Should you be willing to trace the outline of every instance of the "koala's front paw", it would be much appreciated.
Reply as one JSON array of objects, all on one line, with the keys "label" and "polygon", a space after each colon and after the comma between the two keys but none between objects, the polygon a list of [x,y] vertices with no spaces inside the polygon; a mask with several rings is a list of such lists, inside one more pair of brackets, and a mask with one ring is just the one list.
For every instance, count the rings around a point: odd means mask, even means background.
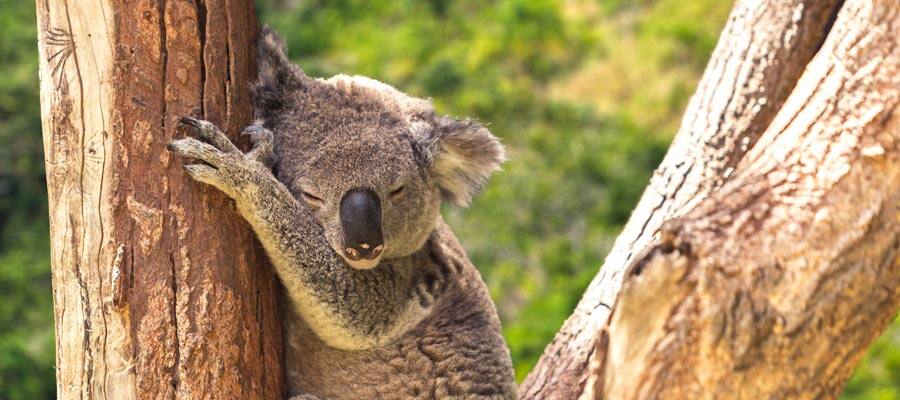
[{"label": "koala's front paw", "polygon": [[[271,137],[265,139],[265,134],[258,135],[254,138],[255,148],[245,156],[212,122],[187,117],[183,117],[181,122],[194,128],[202,141],[192,138],[174,140],[166,147],[171,151],[182,156],[200,161],[200,163],[185,165],[184,169],[193,179],[213,186],[235,199],[247,190],[249,185],[257,184],[271,174],[268,167],[264,166],[264,157],[271,157]],[[257,151],[260,146],[264,149]]]}]

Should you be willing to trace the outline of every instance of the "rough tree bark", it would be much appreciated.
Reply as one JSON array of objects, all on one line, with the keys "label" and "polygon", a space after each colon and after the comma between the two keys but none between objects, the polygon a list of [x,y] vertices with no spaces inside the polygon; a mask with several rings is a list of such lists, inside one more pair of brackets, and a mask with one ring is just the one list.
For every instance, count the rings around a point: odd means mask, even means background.
[{"label": "rough tree bark", "polygon": [[52,277],[57,341],[57,389],[60,398],[122,399],[141,398],[210,398],[223,396],[239,398],[279,398],[282,391],[281,350],[275,280],[252,234],[223,195],[190,182],[163,146],[182,132],[177,122],[181,115],[194,115],[213,120],[235,138],[252,117],[249,84],[255,76],[255,39],[258,26],[251,1],[227,0],[185,1],[37,0],[43,131],[50,205]]},{"label": "rough tree bark", "polygon": [[829,398],[837,395],[866,347],[896,314],[900,297],[900,261],[898,255],[900,224],[900,129],[894,112],[900,102],[900,50],[895,46],[900,25],[900,4],[891,0],[738,2],[683,122],[681,131],[602,270],[577,309],[522,387],[523,398]]},{"label": "rough tree bark", "polygon": [[900,113],[896,113],[900,104],[900,3],[892,0],[848,0],[840,11],[833,31],[757,144],[736,166],[734,176],[680,219],[665,224],[661,240],[628,271],[601,348],[602,399],[703,398],[836,398],[864,351],[895,316],[900,305]]},{"label": "rough tree bark", "polygon": [[574,399],[581,394],[590,376],[588,365],[593,354],[596,335],[605,326],[623,280],[623,272],[639,252],[653,240],[664,221],[684,214],[722,184],[733,172],[733,168],[756,142],[790,93],[800,75],[827,35],[832,20],[842,2],[838,0],[802,0],[780,1],[738,0],[735,5],[698,87],[686,110],[681,127],[661,164],[655,172],[638,205],[582,299],[521,386],[519,398],[540,400],[547,398]]}]

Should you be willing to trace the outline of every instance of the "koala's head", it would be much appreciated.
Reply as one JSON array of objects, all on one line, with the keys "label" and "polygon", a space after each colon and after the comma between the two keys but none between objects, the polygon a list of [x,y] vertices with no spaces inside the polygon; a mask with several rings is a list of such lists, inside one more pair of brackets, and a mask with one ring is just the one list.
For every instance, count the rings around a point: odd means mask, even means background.
[{"label": "koala's head", "polygon": [[504,149],[497,139],[484,127],[475,121],[436,115],[430,102],[408,96],[383,83],[363,77],[336,76],[327,80],[309,78],[286,58],[281,40],[265,27],[260,38],[259,81],[254,92],[257,117],[275,133],[276,175],[294,195],[312,210],[330,245],[352,267],[362,269],[374,268],[381,260],[409,255],[422,247],[435,227],[442,201],[464,207],[504,160]]}]

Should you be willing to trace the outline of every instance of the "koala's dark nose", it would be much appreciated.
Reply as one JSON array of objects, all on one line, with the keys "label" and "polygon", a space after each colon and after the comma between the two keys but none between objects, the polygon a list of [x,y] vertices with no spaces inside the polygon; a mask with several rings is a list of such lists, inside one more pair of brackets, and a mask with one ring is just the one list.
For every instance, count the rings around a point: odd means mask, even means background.
[{"label": "koala's dark nose", "polygon": [[349,190],[344,196],[340,205],[340,220],[342,225],[345,256],[352,260],[357,261],[361,259],[374,259],[380,255],[383,249],[382,210],[379,197],[374,191],[363,188]]}]

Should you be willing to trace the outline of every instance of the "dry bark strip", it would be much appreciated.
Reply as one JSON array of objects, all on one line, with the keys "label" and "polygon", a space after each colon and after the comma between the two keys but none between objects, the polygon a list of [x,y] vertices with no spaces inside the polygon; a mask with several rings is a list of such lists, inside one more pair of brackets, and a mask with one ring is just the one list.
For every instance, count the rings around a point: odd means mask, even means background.
[{"label": "dry bark strip", "polygon": [[836,398],[866,348],[887,326],[900,308],[900,112],[900,3],[886,0],[848,0],[841,8],[831,34],[755,147],[736,165],[733,177],[681,218],[666,224],[660,241],[628,271],[601,347],[601,399],[709,398]]},{"label": "dry bark strip", "polygon": [[523,399],[573,399],[581,395],[590,376],[588,365],[594,350],[597,333],[607,326],[609,310],[620,290],[626,268],[640,251],[653,242],[663,221],[683,215],[725,182],[743,157],[754,145],[788,97],[801,74],[827,35],[842,0],[738,0],[696,91],[688,106],[682,125],[661,165],[655,172],[640,201],[597,275],[572,314],[547,348],[539,362],[520,387],[519,397]]},{"label": "dry bark strip", "polygon": [[163,148],[172,138],[186,134],[176,123],[181,115],[202,116],[219,124],[234,138],[253,117],[248,87],[255,74],[254,39],[258,26],[251,1],[223,0],[191,1],[37,0],[43,131],[50,205],[52,277],[57,341],[57,389],[60,399],[215,398],[225,393],[236,398],[279,398],[282,391],[281,349],[275,281],[252,234],[223,196],[189,181]]}]

